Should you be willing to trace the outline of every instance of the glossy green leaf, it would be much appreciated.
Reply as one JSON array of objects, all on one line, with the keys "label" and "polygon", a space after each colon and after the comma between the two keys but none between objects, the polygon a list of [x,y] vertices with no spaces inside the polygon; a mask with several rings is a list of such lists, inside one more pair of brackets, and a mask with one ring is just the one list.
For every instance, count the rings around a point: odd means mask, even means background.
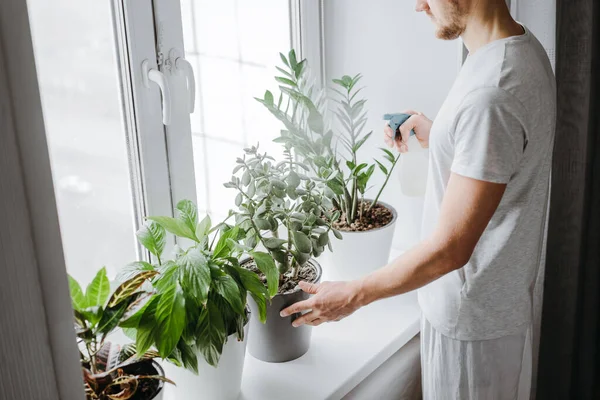
[{"label": "glossy green leaf", "polygon": [[258,305],[259,313],[259,319],[263,324],[266,320],[266,300],[269,295],[267,290],[257,274],[242,267],[236,267],[235,269],[238,273],[243,286],[250,294]]},{"label": "glossy green leaf", "polygon": [[195,234],[198,240],[200,241],[209,234],[211,227],[212,224],[211,219],[209,215],[206,215],[197,225],[195,230]]},{"label": "glossy green leaf", "polygon": [[238,236],[240,235],[240,229],[236,226],[221,233],[221,235],[218,241],[213,252],[213,257],[217,259],[220,258],[226,258],[231,250],[231,246],[228,242],[228,239],[239,240]]},{"label": "glossy green leaf", "polygon": [[97,333],[107,334],[111,332],[115,328],[116,328],[124,314],[128,305],[128,302],[122,302],[113,307],[108,307],[103,311],[102,316],[100,320],[96,329]]},{"label": "glossy green leaf", "polygon": [[102,317],[103,307],[99,306],[92,306],[86,308],[81,311],[81,313],[91,326],[96,326],[96,325]]},{"label": "glossy green leaf", "polygon": [[207,309],[202,310],[197,326],[197,340],[196,344],[199,350],[203,355],[206,361],[211,365],[215,367],[217,366],[227,337],[227,333],[225,329],[225,325],[220,312],[214,303],[209,302]]},{"label": "glossy green leaf", "polygon": [[143,283],[157,275],[158,271],[151,270],[153,271],[147,271],[141,272],[125,282],[120,285],[113,293],[108,303],[108,308],[113,307],[123,301],[127,299],[142,286]]},{"label": "glossy green leaf", "polygon": [[166,236],[165,229],[158,224],[152,221],[146,221],[144,224],[136,233],[138,240],[143,246],[155,256],[160,258],[165,247],[166,241]]},{"label": "glossy green leaf", "polygon": [[68,274],[68,280],[70,292],[72,303],[74,309],[80,311],[87,307],[87,302],[84,294],[78,282],[72,277]]},{"label": "glossy green leaf", "polygon": [[177,350],[179,350],[179,353],[182,364],[183,367],[189,371],[193,372],[194,374],[198,374],[198,361],[196,353],[194,348],[186,343],[184,340],[180,340],[177,345]]},{"label": "glossy green leaf", "polygon": [[219,293],[231,306],[236,313],[242,314],[245,312],[240,291],[238,285],[232,277],[228,275],[225,275],[220,277],[214,281],[214,285],[217,293]]},{"label": "glossy green leaf", "polygon": [[269,296],[272,297],[276,295],[278,290],[279,284],[279,271],[275,265],[272,257],[268,253],[260,252],[252,252],[251,254],[259,270],[265,274],[267,281],[267,285]]},{"label": "glossy green leaf", "polygon": [[196,226],[198,221],[197,208],[193,202],[189,200],[182,200],[178,202],[176,207],[179,212],[179,219],[182,220],[191,232],[195,232]]},{"label": "glossy green leaf", "polygon": [[203,255],[201,251],[195,248],[191,248],[185,255],[180,258],[177,262],[182,267],[182,275],[181,284],[184,290],[197,300],[200,303],[205,303],[207,299],[211,281],[211,276],[207,258]]},{"label": "glossy green leaf", "polygon": [[157,307],[161,297],[159,294],[150,299],[145,308],[137,326],[136,343],[137,355],[142,356],[154,343],[157,330],[156,315]]},{"label": "glossy green leaf", "polygon": [[182,219],[178,219],[170,217],[162,216],[157,216],[153,217],[148,217],[148,219],[154,221],[159,224],[169,232],[177,236],[184,237],[192,240],[197,241],[195,234],[195,228],[196,227],[192,228],[185,223]]},{"label": "glossy green leaf", "polygon": [[98,272],[95,277],[86,289],[85,300],[86,298],[86,304],[88,307],[97,306],[103,306],[107,299],[110,291],[110,284],[106,272],[106,268],[102,267]]},{"label": "glossy green leaf", "polygon": [[176,284],[171,286],[168,290],[162,293],[156,309],[156,319],[158,326],[156,336],[156,342],[159,353],[164,357],[169,356],[177,344],[183,332],[185,324],[185,303],[183,294],[180,286]]}]

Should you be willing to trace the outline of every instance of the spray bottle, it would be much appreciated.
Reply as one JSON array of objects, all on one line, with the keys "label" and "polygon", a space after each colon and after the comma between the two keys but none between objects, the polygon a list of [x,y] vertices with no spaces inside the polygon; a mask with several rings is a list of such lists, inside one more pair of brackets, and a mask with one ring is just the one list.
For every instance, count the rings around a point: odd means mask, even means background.
[{"label": "spray bottle", "polygon": [[[422,196],[425,194],[428,165],[428,154],[427,149],[423,148],[415,136],[414,130],[411,130],[407,145],[409,150],[400,156],[399,174],[402,193],[407,196],[414,197]],[[399,127],[412,116],[408,114],[396,113],[394,114],[385,114],[383,118],[389,121],[388,124],[396,134],[397,138],[400,134]]]}]

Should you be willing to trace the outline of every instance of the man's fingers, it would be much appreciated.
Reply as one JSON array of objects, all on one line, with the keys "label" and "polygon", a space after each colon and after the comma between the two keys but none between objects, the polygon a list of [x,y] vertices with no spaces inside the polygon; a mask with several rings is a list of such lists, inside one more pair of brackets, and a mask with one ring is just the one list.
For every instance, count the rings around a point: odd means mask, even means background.
[{"label": "man's fingers", "polygon": [[316,294],[318,290],[319,284],[315,284],[306,282],[304,281],[300,281],[298,285],[305,292],[309,294]]},{"label": "man's fingers", "polygon": [[387,122],[384,127],[384,133],[386,137],[393,138],[395,135],[395,133],[389,125]]},{"label": "man's fingers", "polygon": [[312,309],[312,305],[313,303],[311,299],[308,299],[294,304],[281,311],[280,314],[281,317],[286,317],[296,313],[298,313]]},{"label": "man's fingers", "polygon": [[399,128],[401,135],[402,142],[406,145],[410,136],[410,132],[416,127],[418,119],[421,116],[417,115],[413,115],[404,122]]},{"label": "man's fingers", "polygon": [[293,321],[292,325],[295,327],[299,327],[305,324],[307,324],[318,318],[318,317],[315,312],[310,312],[302,316]]}]

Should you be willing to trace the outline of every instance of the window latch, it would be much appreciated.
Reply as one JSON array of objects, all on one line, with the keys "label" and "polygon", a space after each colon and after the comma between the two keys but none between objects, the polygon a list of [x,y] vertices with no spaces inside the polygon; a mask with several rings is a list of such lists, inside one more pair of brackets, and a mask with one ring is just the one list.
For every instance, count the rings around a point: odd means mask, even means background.
[{"label": "window latch", "polygon": [[173,48],[170,52],[169,58],[173,60],[173,64],[175,68],[175,73],[179,74],[183,74],[186,80],[187,89],[188,93],[188,109],[190,114],[194,112],[195,107],[196,89],[195,77],[191,63],[187,61],[184,57],[182,53],[179,49]]},{"label": "window latch", "polygon": [[147,59],[142,62],[142,75],[143,83],[146,88],[150,88],[150,81],[155,83],[160,87],[162,98],[162,121],[164,125],[169,125],[171,121],[171,94],[167,80],[164,74],[158,70],[149,66],[149,62]]}]

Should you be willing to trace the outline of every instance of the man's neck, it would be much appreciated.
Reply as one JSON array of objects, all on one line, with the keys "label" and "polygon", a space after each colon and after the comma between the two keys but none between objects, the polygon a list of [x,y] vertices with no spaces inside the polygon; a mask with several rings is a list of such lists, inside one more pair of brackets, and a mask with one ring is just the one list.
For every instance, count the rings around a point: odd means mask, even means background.
[{"label": "man's neck", "polygon": [[474,53],[481,47],[496,40],[502,39],[507,37],[519,35],[524,33],[523,27],[512,18],[504,0],[492,0],[488,2],[476,2],[477,5],[468,14],[466,28],[461,37],[470,54]]}]

